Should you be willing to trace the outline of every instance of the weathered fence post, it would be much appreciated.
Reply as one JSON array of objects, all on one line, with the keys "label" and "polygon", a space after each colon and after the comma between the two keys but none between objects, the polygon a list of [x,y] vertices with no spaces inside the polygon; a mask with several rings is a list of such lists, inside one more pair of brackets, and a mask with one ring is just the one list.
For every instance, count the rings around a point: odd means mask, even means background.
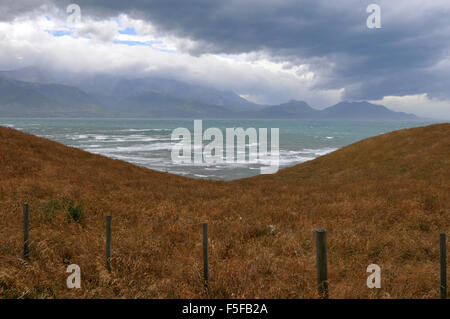
[{"label": "weathered fence post", "polygon": [[446,258],[446,234],[444,233],[440,233],[440,295],[441,299],[447,299],[447,278],[446,265],[447,267]]},{"label": "weathered fence post", "polygon": [[106,262],[108,271],[111,271],[111,264],[112,252],[111,245],[112,247],[111,240],[111,229],[112,217],[113,216],[109,215],[107,216],[106,217]]},{"label": "weathered fence post", "polygon": [[24,233],[24,249],[23,253],[24,259],[29,259],[29,210],[28,203],[25,203],[23,207],[23,213]]},{"label": "weathered fence post", "polygon": [[316,254],[317,274],[318,292],[320,297],[326,299],[328,298],[328,277],[327,262],[326,239],[326,231],[322,229],[317,229],[315,233],[316,235]]},{"label": "weathered fence post", "polygon": [[208,293],[209,279],[209,274],[208,253],[208,223],[203,223],[203,259],[204,277],[204,281],[205,289],[206,293]]}]

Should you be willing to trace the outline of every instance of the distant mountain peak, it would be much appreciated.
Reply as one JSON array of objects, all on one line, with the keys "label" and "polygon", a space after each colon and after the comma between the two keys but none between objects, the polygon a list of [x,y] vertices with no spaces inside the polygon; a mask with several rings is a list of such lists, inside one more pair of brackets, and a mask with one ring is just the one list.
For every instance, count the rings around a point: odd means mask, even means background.
[{"label": "distant mountain peak", "polygon": [[327,108],[322,111],[322,115],[326,118],[345,119],[357,119],[380,120],[407,120],[418,119],[415,115],[402,112],[395,112],[382,105],[377,104],[373,104],[369,102],[365,101],[343,101]]}]

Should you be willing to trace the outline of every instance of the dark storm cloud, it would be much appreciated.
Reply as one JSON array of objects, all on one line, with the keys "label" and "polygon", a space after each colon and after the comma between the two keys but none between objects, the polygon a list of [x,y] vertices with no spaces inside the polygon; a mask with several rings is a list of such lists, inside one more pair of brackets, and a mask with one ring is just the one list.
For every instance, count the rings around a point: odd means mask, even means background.
[{"label": "dark storm cloud", "polygon": [[[438,62],[449,58],[450,38],[449,18],[450,6],[447,1],[436,0],[435,6],[422,4],[418,1],[298,1],[233,0],[229,1],[199,0],[184,1],[104,0],[77,0],[83,14],[101,18],[127,13],[131,16],[148,20],[162,31],[196,41],[196,46],[189,49],[191,54],[220,53],[265,52],[275,60],[291,62],[295,64],[308,63],[318,75],[320,88],[336,89],[344,87],[346,97],[353,99],[379,99],[387,95],[399,95],[429,93],[431,97],[450,98],[450,71],[448,63],[439,68],[433,68]],[[373,2],[381,4],[382,29],[367,29],[366,24],[366,6]],[[57,5],[63,8],[70,2],[58,1]]]},{"label": "dark storm cloud", "polygon": [[50,1],[26,0],[0,0],[0,21],[9,21],[20,15],[31,12],[38,9],[48,3]]}]

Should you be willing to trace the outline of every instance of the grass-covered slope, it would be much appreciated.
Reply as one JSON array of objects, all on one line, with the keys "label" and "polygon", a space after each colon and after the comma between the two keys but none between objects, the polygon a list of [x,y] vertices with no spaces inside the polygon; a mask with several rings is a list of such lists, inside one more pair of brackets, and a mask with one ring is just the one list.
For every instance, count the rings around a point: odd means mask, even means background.
[{"label": "grass-covered slope", "polygon": [[[437,297],[439,293],[439,255],[438,234],[442,231],[450,232],[450,124],[443,124],[398,131],[367,139],[306,163],[269,175],[228,182],[196,180],[154,171],[89,153],[7,128],[0,128],[0,297],[7,298],[95,298],[173,298],[204,297],[202,274],[201,222],[209,221],[211,270],[210,297],[316,298],[315,255],[313,229],[327,228],[330,290],[330,297],[371,298],[383,297],[402,298],[422,298]],[[24,202],[30,203],[30,261],[22,260],[22,206]],[[113,214],[113,269],[109,274],[105,266],[105,217]],[[376,292],[366,287],[366,268],[371,262],[382,266],[382,288]],[[82,289],[67,289],[66,284],[66,267],[73,263],[81,266]]]}]

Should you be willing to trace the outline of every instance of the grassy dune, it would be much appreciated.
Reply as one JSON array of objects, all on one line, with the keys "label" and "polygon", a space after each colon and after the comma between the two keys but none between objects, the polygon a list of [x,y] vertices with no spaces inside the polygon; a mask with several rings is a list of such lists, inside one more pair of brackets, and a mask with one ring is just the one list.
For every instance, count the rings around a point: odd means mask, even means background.
[{"label": "grassy dune", "polygon": [[[203,298],[201,228],[200,222],[209,221],[211,270],[210,298],[316,298],[315,254],[313,229],[327,228],[330,290],[330,298],[436,298],[439,293],[439,255],[438,235],[440,231],[450,232],[450,123],[397,131],[367,139],[311,161],[268,175],[228,182],[196,180],[154,171],[89,153],[7,128],[0,128],[0,298]],[[25,201],[30,204],[30,261],[22,260],[22,205]],[[113,270],[109,274],[105,266],[105,217],[108,213],[113,215]],[[382,266],[382,288],[371,290],[366,287],[366,268],[371,262]],[[66,266],[73,263],[81,267],[82,289],[66,288]],[[68,208],[62,197],[72,199],[76,204],[83,203],[83,216],[74,217],[75,208]]]}]

